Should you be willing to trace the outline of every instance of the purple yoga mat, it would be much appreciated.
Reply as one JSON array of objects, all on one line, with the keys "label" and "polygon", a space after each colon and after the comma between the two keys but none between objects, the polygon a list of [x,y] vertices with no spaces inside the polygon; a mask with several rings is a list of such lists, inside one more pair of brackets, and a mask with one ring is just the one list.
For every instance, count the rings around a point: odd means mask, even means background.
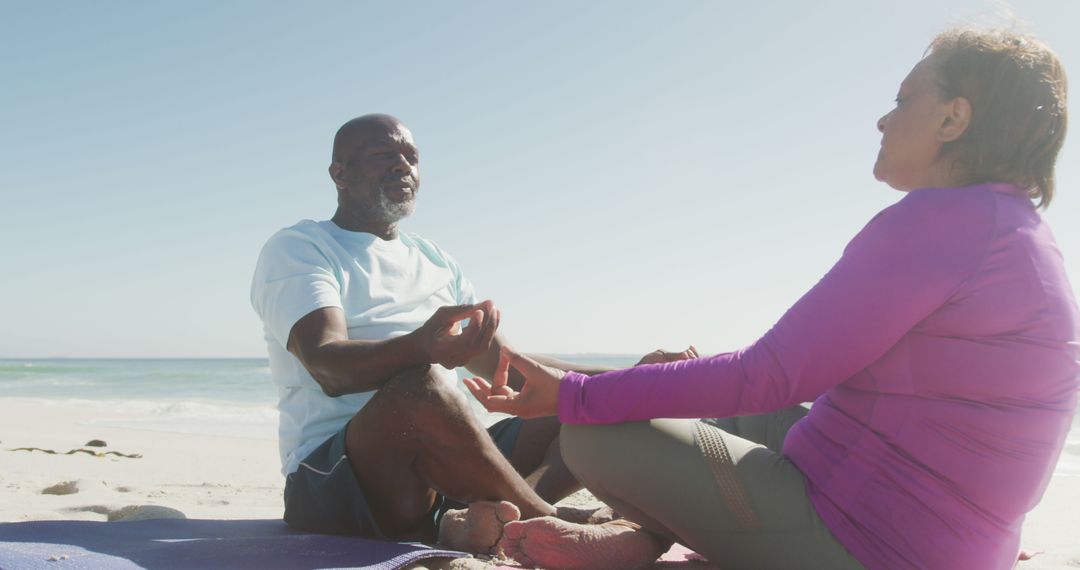
[{"label": "purple yoga mat", "polygon": [[160,519],[128,522],[42,521],[0,524],[0,569],[20,570],[131,569],[164,570],[195,569],[338,569],[394,570],[425,558],[466,556],[461,552],[436,549],[418,544],[387,542],[340,536],[301,533],[291,529],[280,520],[215,520]]}]

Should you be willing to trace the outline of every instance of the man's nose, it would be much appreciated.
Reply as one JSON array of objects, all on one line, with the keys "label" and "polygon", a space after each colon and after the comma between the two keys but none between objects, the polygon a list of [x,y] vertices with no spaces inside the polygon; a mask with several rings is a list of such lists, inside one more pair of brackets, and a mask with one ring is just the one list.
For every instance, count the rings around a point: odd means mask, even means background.
[{"label": "man's nose", "polygon": [[877,128],[879,132],[884,133],[885,124],[888,118],[891,113],[888,113],[879,118],[877,124]]},{"label": "man's nose", "polygon": [[396,158],[392,166],[392,171],[401,174],[411,174],[413,167],[410,162],[406,159],[404,155],[399,153]]}]

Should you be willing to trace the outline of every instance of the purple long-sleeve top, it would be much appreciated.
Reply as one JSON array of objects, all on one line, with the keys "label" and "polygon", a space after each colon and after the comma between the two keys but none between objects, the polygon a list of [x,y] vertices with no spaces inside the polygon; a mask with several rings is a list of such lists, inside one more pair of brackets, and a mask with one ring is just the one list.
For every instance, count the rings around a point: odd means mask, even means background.
[{"label": "purple long-sleeve top", "polygon": [[835,266],[758,341],[739,351],[682,362],[638,367],[589,377],[568,372],[559,389],[558,413],[564,423],[601,424],[657,418],[727,417],[769,412],[813,400],[808,415],[790,430],[781,452],[805,474],[810,501],[837,539],[867,568],[1010,568],[1017,559],[1021,522],[1044,493],[1075,413],[1080,372],[1080,317],[1053,236],[1022,190],[1007,184],[987,184],[961,188],[915,190],[877,216],[852,240]]}]

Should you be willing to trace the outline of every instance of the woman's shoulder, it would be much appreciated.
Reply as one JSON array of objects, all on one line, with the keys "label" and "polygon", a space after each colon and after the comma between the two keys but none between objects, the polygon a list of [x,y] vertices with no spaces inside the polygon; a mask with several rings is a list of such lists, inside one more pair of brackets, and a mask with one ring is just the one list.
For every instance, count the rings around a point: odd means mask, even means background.
[{"label": "woman's shoulder", "polygon": [[953,188],[925,188],[911,191],[896,203],[883,210],[868,223],[849,245],[848,251],[868,249],[878,254],[890,252],[918,252],[935,258],[970,259],[982,256],[998,231],[998,198],[993,191],[980,186]]},{"label": "woman's shoulder", "polygon": [[983,184],[970,186],[947,188],[924,188],[911,191],[899,201],[881,212],[870,224],[882,226],[880,230],[906,232],[917,230],[939,238],[961,234],[971,237],[982,235],[985,239],[996,232],[995,227],[1014,216],[1005,215],[1007,210],[1021,215],[1034,214],[1034,208],[1023,192],[1010,185],[994,184]]},{"label": "woman's shoulder", "polygon": [[992,217],[1002,194],[1010,196],[1014,195],[1015,186],[998,184],[980,184],[971,186],[944,188],[923,188],[911,191],[901,200],[896,205],[900,213],[911,215],[919,214],[926,215],[945,215],[977,220],[988,216]]}]

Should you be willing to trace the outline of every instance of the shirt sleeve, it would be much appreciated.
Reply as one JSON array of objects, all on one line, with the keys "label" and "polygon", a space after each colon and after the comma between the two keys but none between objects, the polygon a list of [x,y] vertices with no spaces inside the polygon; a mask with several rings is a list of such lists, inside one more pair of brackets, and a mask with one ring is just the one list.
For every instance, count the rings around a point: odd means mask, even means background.
[{"label": "shirt sleeve", "polygon": [[448,257],[448,261],[454,276],[457,295],[457,300],[458,304],[473,304],[477,303],[477,296],[473,284],[463,273],[460,268],[453,259]]},{"label": "shirt sleeve", "polygon": [[948,301],[981,264],[993,233],[994,201],[990,196],[973,197],[962,189],[928,189],[911,192],[901,201],[880,213],[850,242],[839,262],[808,292],[792,306],[762,338],[742,350],[694,360],[636,367],[590,377],[568,372],[559,388],[558,415],[564,423],[614,423],[664,417],[727,417],[770,412],[813,399],[875,362],[920,322]]},{"label": "shirt sleeve", "polygon": [[478,300],[473,284],[464,274],[461,268],[454,258],[434,241],[421,238],[414,234],[410,236],[434,256],[438,261],[449,269],[452,275],[454,296],[457,304],[475,304]]},{"label": "shirt sleeve", "polygon": [[326,307],[342,307],[340,285],[329,259],[310,238],[300,233],[284,230],[272,237],[264,247],[259,257],[252,283],[251,296],[252,306],[263,322],[267,333],[282,346],[286,348],[292,327],[303,317],[315,310]]}]

